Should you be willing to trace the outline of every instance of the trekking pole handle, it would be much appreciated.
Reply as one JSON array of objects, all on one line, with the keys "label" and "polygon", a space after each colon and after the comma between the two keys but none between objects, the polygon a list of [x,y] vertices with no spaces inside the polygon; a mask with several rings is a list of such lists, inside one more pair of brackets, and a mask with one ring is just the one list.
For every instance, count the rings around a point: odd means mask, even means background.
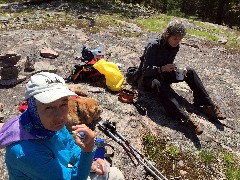
[{"label": "trekking pole handle", "polygon": [[118,143],[121,141],[110,131],[104,126],[99,122],[98,124],[99,124],[103,131],[105,131],[112,139]]}]

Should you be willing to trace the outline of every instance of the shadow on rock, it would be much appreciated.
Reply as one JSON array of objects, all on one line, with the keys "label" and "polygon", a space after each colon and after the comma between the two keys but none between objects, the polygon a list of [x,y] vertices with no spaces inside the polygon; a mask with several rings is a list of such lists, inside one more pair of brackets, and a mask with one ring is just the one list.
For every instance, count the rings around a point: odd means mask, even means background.
[{"label": "shadow on rock", "polygon": [[208,115],[202,112],[198,109],[192,104],[187,101],[186,99],[181,96],[177,95],[179,96],[177,97],[182,107],[184,107],[189,113],[193,113],[197,115],[202,117],[213,124],[214,125],[215,125],[218,130],[223,131],[224,131],[224,124],[216,118],[210,115]]},{"label": "shadow on rock", "polygon": [[156,101],[156,97],[151,93],[144,93],[140,95],[138,99],[135,103],[138,107],[135,106],[140,114],[142,115],[146,115],[144,114],[145,112],[147,116],[156,123],[160,125],[160,126],[164,126],[177,131],[183,133],[185,137],[192,141],[195,147],[199,149],[202,147],[200,141],[198,137],[194,132],[190,131],[186,125],[185,124],[174,119],[169,117],[166,112],[164,108],[161,103]]}]

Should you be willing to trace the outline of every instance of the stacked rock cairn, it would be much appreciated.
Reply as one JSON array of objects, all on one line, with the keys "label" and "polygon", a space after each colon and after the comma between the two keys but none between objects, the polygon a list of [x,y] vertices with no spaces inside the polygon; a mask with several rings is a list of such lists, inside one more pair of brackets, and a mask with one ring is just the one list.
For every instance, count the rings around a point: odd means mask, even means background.
[{"label": "stacked rock cairn", "polygon": [[21,55],[20,54],[12,53],[7,53],[5,54],[0,54],[0,85],[6,86],[15,85],[20,82],[21,82],[26,79],[23,77],[19,77],[19,69],[17,65],[18,61],[21,59]]}]

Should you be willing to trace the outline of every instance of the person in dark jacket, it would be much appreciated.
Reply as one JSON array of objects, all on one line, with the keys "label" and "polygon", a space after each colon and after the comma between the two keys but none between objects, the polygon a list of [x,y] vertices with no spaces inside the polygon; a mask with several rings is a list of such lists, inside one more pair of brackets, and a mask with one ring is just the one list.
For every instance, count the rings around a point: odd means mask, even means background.
[{"label": "person in dark jacket", "polygon": [[220,112],[219,108],[215,105],[209,96],[201,81],[199,77],[194,69],[189,67],[185,68],[184,72],[184,76],[183,80],[177,80],[175,72],[177,67],[174,63],[175,57],[179,50],[179,44],[182,39],[186,34],[186,30],[184,26],[181,22],[175,21],[171,21],[161,36],[149,42],[145,49],[143,56],[142,79],[143,87],[147,90],[152,91],[157,94],[166,111],[167,112],[176,119],[184,122],[190,127],[192,131],[198,135],[202,134],[203,131],[200,125],[196,124],[183,109],[175,97],[175,91],[169,86],[173,83],[176,83],[184,81],[186,82],[193,92],[194,101],[194,105],[202,109],[204,112],[221,120],[225,119],[224,115]]}]

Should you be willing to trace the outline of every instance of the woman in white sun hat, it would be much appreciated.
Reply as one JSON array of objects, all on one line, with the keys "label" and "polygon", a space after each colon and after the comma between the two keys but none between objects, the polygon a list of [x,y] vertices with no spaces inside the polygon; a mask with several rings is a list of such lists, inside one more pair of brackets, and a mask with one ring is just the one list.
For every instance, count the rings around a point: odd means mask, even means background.
[{"label": "woman in white sun hat", "polygon": [[[69,90],[63,78],[53,73],[42,72],[32,76],[26,86],[25,97],[28,104],[28,108],[22,114],[7,121],[0,130],[0,148],[6,148],[5,160],[8,171],[9,179],[42,179],[46,180],[63,179],[79,179],[83,180],[87,179],[90,173],[91,167],[94,167],[95,172],[102,174],[104,173],[106,165],[110,165],[105,161],[98,161],[98,166],[92,164],[96,146],[94,145],[95,133],[85,125],[77,125],[72,127],[74,131],[73,135],[69,133],[65,126],[67,121],[68,105],[68,96],[76,95],[75,93]],[[83,142],[78,136],[79,132],[84,132],[85,138]]]}]

